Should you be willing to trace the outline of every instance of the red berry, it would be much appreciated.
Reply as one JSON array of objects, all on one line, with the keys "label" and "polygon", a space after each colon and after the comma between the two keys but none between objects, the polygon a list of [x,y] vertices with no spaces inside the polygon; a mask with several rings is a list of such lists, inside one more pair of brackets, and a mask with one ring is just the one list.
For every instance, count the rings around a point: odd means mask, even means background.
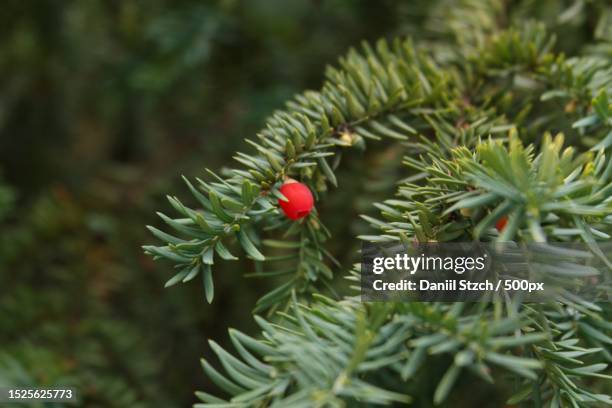
[{"label": "red berry", "polygon": [[504,229],[507,223],[508,219],[508,217],[504,215],[499,219],[498,220],[495,225],[495,226],[499,233],[500,232]]},{"label": "red berry", "polygon": [[279,204],[286,216],[292,220],[296,220],[307,216],[313,208],[314,202],[313,196],[309,188],[305,184],[294,181],[288,181],[280,187],[279,191],[286,197],[288,201],[278,200]]}]

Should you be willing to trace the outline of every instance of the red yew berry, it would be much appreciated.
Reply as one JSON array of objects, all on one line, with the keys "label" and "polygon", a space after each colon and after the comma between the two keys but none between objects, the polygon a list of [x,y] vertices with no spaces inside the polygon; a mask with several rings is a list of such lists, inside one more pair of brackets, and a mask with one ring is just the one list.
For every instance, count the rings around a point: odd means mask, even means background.
[{"label": "red yew berry", "polygon": [[495,228],[500,232],[504,229],[507,223],[508,219],[508,217],[504,215],[496,221]]},{"label": "red yew berry", "polygon": [[314,202],[313,196],[309,188],[304,184],[291,179],[289,179],[280,187],[279,191],[286,197],[288,201],[280,200],[278,201],[280,206],[287,217],[293,220],[296,220],[307,216],[313,208]]}]

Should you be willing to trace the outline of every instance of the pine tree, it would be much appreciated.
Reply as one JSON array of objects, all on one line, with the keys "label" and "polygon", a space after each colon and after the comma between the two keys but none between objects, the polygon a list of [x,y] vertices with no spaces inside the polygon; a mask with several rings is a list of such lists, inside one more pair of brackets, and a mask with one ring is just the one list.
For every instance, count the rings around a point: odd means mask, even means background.
[{"label": "pine tree", "polygon": [[[277,406],[282,407],[355,406],[414,402],[416,406],[443,404],[465,373],[488,385],[511,380],[508,404],[558,407],[612,404],[612,399],[602,391],[612,377],[605,373],[612,356],[611,306],[582,299],[543,303],[362,303],[359,299],[359,265],[343,275],[355,286],[343,296],[336,296],[331,282],[343,269],[326,248],[330,235],[317,209],[300,221],[290,221],[279,211],[280,187],[287,176],[309,184],[318,206],[342,187],[336,177],[343,156],[351,157],[351,150],[375,150],[377,145],[401,147],[405,177],[397,181],[395,193],[376,205],[379,216],[363,215],[371,230],[358,238],[370,242],[420,241],[580,242],[590,244],[609,240],[612,229],[612,72],[610,20],[612,8],[604,3],[577,3],[558,16],[558,21],[580,19],[583,5],[600,18],[590,43],[582,45],[572,58],[556,51],[554,29],[544,22],[526,21],[532,1],[510,10],[501,1],[442,1],[424,18],[433,30],[421,43],[410,39],[383,40],[351,50],[326,72],[326,80],[320,91],[304,91],[271,116],[251,144],[251,151],[234,155],[240,166],[218,173],[208,170],[207,179],[184,180],[200,208],[187,207],[175,196],[167,197],[176,215],[158,214],[173,232],[148,227],[164,245],[143,247],[153,257],[171,261],[178,270],[166,286],[201,278],[208,303],[214,300],[213,263],[235,259],[233,247],[239,248],[256,263],[255,276],[286,279],[257,302],[253,313],[262,333],[251,335],[229,329],[235,353],[209,342],[221,365],[202,360],[204,372],[220,389],[218,396],[198,391],[203,407]],[[508,221],[500,233],[493,227],[501,218]],[[432,389],[418,387],[423,378],[433,383]],[[609,254],[599,254],[610,268]]]}]

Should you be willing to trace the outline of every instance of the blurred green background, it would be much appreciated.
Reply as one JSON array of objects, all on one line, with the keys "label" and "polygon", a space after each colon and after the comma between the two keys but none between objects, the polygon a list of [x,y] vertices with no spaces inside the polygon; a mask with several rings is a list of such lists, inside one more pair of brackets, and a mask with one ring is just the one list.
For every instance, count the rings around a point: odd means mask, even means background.
[{"label": "blurred green background", "polygon": [[[144,225],[161,225],[154,211],[167,209],[166,192],[190,201],[179,175],[203,176],[205,167],[217,169],[232,162],[231,155],[263,125],[264,118],[296,92],[321,86],[325,66],[359,41],[409,34],[425,42],[446,38],[444,13],[450,11],[443,1],[255,0],[250,1],[136,0],[5,0],[0,13],[0,383],[38,386],[73,385],[81,393],[83,407],[184,407],[196,401],[192,391],[212,389],[199,367],[199,357],[211,355],[206,338],[228,346],[227,326],[253,332],[252,306],[274,284],[242,278],[253,266],[245,261],[215,265],[215,303],[208,305],[198,282],[163,290],[164,283],[172,274],[171,265],[155,263],[141,252],[141,244],[154,242]],[[332,252],[347,262],[356,244],[354,216],[391,187],[384,175],[397,171],[402,154],[383,145],[365,165],[357,159],[348,162],[340,176],[343,193],[330,196],[326,214],[344,214],[340,217],[324,216],[336,238],[330,243]],[[597,2],[589,2],[565,23],[556,19],[573,1],[519,1],[513,12],[518,19],[528,16],[551,20],[560,38],[557,47],[571,54],[590,38],[597,21]],[[437,19],[423,18],[437,7]]]}]

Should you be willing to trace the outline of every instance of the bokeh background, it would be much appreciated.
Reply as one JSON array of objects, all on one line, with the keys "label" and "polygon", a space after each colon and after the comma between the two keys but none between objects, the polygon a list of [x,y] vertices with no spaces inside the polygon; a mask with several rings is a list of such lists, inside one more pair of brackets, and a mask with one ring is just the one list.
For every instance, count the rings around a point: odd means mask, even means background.
[{"label": "bokeh background", "polygon": [[[141,252],[141,244],[154,242],[144,225],[161,225],[154,211],[169,209],[164,194],[177,194],[189,204],[189,195],[179,175],[203,176],[205,167],[216,169],[231,163],[232,154],[263,125],[264,118],[299,90],[321,86],[325,66],[359,41],[410,34],[424,42],[443,37],[444,20],[424,19],[441,1],[257,0],[247,1],[141,0],[5,0],[0,11],[0,383],[38,386],[71,385],[81,392],[83,407],[183,407],[195,402],[194,389],[212,389],[199,367],[199,357],[210,355],[208,337],[228,347],[227,326],[253,332],[252,306],[274,284],[242,278],[253,266],[246,261],[215,265],[215,303],[207,305],[199,282],[162,289],[173,270],[169,264],[155,263]],[[364,162],[359,157],[350,161],[340,175],[342,191],[327,202],[327,219],[336,238],[330,244],[332,252],[348,263],[360,225],[352,223],[371,201],[384,196],[390,187],[386,174],[399,171],[400,155],[394,149],[381,147]],[[560,48],[570,53],[592,36],[597,6],[587,0],[581,19],[556,20],[574,2],[545,0],[528,4],[530,16],[549,20],[558,31]]]}]

